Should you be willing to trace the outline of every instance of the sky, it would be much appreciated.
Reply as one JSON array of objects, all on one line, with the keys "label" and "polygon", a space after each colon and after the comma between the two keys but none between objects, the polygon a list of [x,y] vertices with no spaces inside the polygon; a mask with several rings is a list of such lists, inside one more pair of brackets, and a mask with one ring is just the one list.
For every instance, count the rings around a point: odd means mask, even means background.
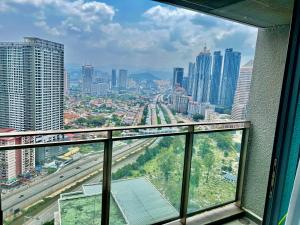
[{"label": "sky", "polygon": [[149,0],[103,0],[99,1],[79,0],[0,0],[0,41],[21,41],[26,36],[33,36],[61,43],[65,45],[65,66],[75,65],[90,64],[107,71],[113,68],[123,68],[131,70],[150,70],[172,71],[173,67],[182,67],[187,68],[189,62],[193,62],[205,45],[212,51],[219,50],[223,52],[227,48],[233,48],[238,51],[242,52],[242,64],[254,57],[257,29],[252,27],[232,22],[226,20],[185,9],[162,4]]}]

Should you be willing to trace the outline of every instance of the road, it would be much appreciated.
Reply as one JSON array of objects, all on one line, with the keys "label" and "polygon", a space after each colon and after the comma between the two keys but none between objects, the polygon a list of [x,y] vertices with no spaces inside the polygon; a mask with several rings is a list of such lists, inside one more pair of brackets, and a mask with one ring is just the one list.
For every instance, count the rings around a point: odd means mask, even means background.
[{"label": "road", "polygon": [[[7,215],[14,212],[15,210],[24,208],[33,203],[69,184],[74,182],[89,173],[98,169],[102,168],[102,163],[103,153],[98,153],[100,154],[89,156],[82,160],[80,160],[62,169],[58,172],[34,183],[30,184],[28,188],[22,190],[17,194],[12,195],[8,196],[4,196],[2,203],[2,208],[5,215]],[[118,149],[114,149],[113,154],[113,159],[125,157],[127,153],[132,151],[136,148],[144,145],[150,140],[138,140],[130,144],[125,146]]]},{"label": "road", "polygon": [[[41,225],[44,223],[53,219],[54,213],[58,211],[58,203],[57,201],[52,204],[37,214],[27,220],[24,224],[25,225]],[[142,153],[140,150],[140,154],[130,154],[130,157],[118,162],[119,163],[113,165],[112,172],[113,172],[122,167],[131,163],[135,162],[138,157]],[[100,174],[88,180],[83,183],[89,184],[102,182],[102,175]],[[153,147],[158,144],[161,139],[159,138],[149,144]],[[74,191],[80,191],[82,190],[82,186],[80,186],[73,190]]]}]

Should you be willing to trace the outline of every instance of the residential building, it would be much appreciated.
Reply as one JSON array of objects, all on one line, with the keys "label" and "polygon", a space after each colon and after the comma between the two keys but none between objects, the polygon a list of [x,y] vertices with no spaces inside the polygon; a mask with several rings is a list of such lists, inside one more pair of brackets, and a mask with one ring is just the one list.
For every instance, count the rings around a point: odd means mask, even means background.
[{"label": "residential building", "polygon": [[209,88],[211,72],[211,65],[212,57],[210,51],[206,48],[208,47],[204,47],[204,48],[196,58],[196,69],[194,77],[192,98],[193,100],[198,102],[201,103],[209,102]]},{"label": "residential building", "polygon": [[253,60],[250,60],[248,63],[241,67],[239,77],[235,94],[233,106],[232,111],[231,118],[235,120],[239,120],[246,119],[246,113],[249,96],[251,80],[253,68]]},{"label": "residential building", "polygon": [[108,95],[109,89],[109,84],[107,83],[96,83],[92,84],[92,95],[95,96],[99,97],[106,96]]},{"label": "residential building", "polygon": [[237,84],[239,74],[241,58],[241,53],[233,50],[232,48],[229,48],[225,50],[224,63],[223,71],[221,81],[219,96],[219,104],[225,107],[226,108],[231,109],[231,108],[233,104],[234,96]]},{"label": "residential building", "polygon": [[209,102],[212,104],[217,105],[218,103],[220,83],[222,68],[222,66],[223,56],[222,56],[220,51],[215,51],[213,55],[213,61],[211,78],[210,91],[210,98]]},{"label": "residential building", "polygon": [[117,73],[116,69],[112,69],[111,82],[111,89],[118,87],[117,86]]},{"label": "residential building", "polygon": [[119,70],[118,83],[118,88],[122,90],[126,89],[127,87],[127,72],[129,71],[122,69]]},{"label": "residential building", "polygon": [[[37,130],[58,130],[63,129],[64,82],[64,46],[61,44],[33,37],[26,37],[23,42],[10,42],[0,43],[0,127],[5,128],[13,128],[18,131]],[[33,167],[36,155],[34,150],[30,149],[25,149],[22,154],[26,155],[26,158],[32,160],[25,162],[23,169],[29,167],[28,171]],[[58,136],[47,136],[42,139],[38,137],[34,139],[26,138],[22,143],[28,143],[52,140],[58,138]]]},{"label": "residential building", "polygon": [[87,96],[91,95],[92,89],[93,78],[94,72],[94,67],[91,65],[85,65],[83,66],[82,67],[82,94],[83,96]]},{"label": "residential building", "polygon": [[173,77],[172,86],[173,90],[177,87],[183,87],[183,80],[184,72],[184,68],[174,68],[173,71]]},{"label": "residential building", "polygon": [[194,75],[195,73],[195,63],[191,63],[190,61],[189,65],[188,76],[188,89],[187,91],[189,96],[192,96],[193,90]]},{"label": "residential building", "polygon": [[67,71],[65,69],[64,71],[64,94],[65,96],[69,95],[70,81],[69,75]]},{"label": "residential building", "polygon": [[[17,176],[21,174],[21,150],[7,150],[5,151],[1,151],[0,154],[0,183],[3,185],[7,185],[12,184],[17,180]],[[0,138],[0,146],[2,146],[20,144],[20,138],[10,137],[6,137],[8,138]],[[16,130],[12,128],[0,128],[0,132],[12,132]]]}]

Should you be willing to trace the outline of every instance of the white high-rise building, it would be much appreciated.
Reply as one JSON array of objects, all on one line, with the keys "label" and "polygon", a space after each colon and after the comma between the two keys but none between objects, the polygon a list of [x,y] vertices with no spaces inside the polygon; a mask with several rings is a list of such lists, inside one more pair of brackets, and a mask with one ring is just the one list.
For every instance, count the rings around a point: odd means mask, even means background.
[{"label": "white high-rise building", "polygon": [[[0,42],[0,128],[14,128],[18,131],[35,130],[56,130],[63,129],[64,82],[64,46],[61,44],[33,37],[26,37],[23,42]],[[34,162],[29,162],[28,160],[34,160],[34,151],[29,149],[24,151],[24,157],[28,158],[24,166],[30,165],[34,166]],[[26,140],[24,142],[41,141],[42,140]],[[46,139],[55,139],[56,137],[49,137]]]},{"label": "white high-rise building", "polygon": [[252,73],[253,69],[253,60],[250,60],[249,62],[242,67],[241,66],[239,78],[238,80],[237,87],[234,98],[234,102],[232,112],[231,118],[235,120],[242,120],[246,118],[247,103],[248,103],[250,89]]}]

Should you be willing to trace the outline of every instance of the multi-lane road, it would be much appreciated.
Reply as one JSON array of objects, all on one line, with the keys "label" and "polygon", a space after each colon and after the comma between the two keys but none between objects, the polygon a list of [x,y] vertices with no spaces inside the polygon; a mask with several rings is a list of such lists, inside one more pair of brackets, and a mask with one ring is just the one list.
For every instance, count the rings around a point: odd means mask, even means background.
[{"label": "multi-lane road", "polygon": [[[8,215],[15,212],[17,210],[27,207],[37,201],[51,194],[56,191],[65,187],[77,181],[86,176],[94,171],[102,169],[103,156],[103,152],[88,156],[86,158],[77,161],[63,168],[58,172],[54,174],[48,176],[38,181],[32,183],[27,187],[20,190],[15,193],[11,193],[3,196],[2,201],[2,210],[4,211],[4,215]],[[113,160],[119,160],[126,157],[131,154],[137,151],[141,148],[153,142],[152,138],[145,140],[137,140],[130,144],[117,148],[119,149],[113,148]]]}]

